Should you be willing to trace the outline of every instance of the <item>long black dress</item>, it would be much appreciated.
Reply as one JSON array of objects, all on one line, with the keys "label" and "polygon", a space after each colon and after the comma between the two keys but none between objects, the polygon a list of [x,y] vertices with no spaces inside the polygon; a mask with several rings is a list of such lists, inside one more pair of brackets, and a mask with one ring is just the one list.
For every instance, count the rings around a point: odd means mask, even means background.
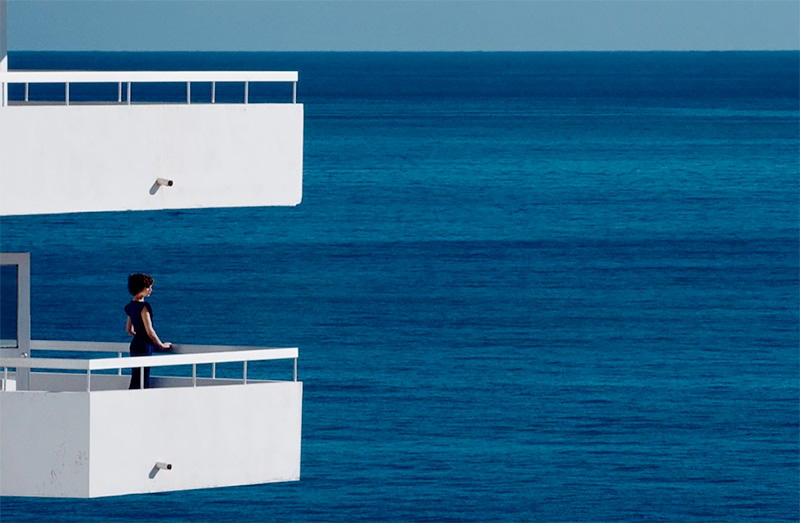
[{"label": "long black dress", "polygon": [[[135,334],[130,345],[130,354],[132,357],[139,356],[148,356],[153,354],[153,343],[146,331],[142,317],[142,310],[146,308],[150,314],[152,322],[152,308],[149,303],[142,301],[130,301],[124,308],[125,312],[130,318]],[[144,388],[150,388],[150,367],[133,368],[129,389],[137,389],[141,388],[140,384],[143,380]],[[141,371],[145,373],[142,381]]]}]

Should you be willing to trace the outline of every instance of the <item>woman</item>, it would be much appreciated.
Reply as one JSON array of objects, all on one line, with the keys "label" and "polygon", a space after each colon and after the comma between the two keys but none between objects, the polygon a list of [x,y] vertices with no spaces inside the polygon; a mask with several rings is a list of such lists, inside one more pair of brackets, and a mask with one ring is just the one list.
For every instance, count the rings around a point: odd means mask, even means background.
[{"label": "woman", "polygon": [[[133,298],[124,308],[127,315],[126,332],[133,337],[130,346],[130,356],[147,356],[152,355],[154,346],[162,350],[167,350],[171,347],[172,343],[162,343],[155,331],[152,324],[152,306],[143,300],[151,295],[154,280],[151,276],[141,273],[130,274],[128,281],[128,289]],[[150,388],[150,367],[134,368],[129,389],[145,388]],[[144,376],[140,376],[143,370]]]}]

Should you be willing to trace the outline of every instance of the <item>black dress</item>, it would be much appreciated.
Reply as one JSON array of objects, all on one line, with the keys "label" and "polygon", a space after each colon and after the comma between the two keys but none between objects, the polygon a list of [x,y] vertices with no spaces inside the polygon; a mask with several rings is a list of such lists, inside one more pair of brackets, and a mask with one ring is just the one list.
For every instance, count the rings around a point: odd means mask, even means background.
[{"label": "black dress", "polygon": [[[135,334],[130,345],[130,354],[132,357],[139,356],[148,356],[153,354],[153,343],[146,331],[142,317],[142,310],[146,308],[150,314],[152,322],[152,308],[149,303],[142,301],[130,301],[124,308],[125,312],[130,318]],[[143,380],[144,388],[150,388],[150,367],[141,368],[133,368],[131,381],[129,389],[137,389],[141,388],[140,384]],[[139,374],[144,371],[144,378]]]}]

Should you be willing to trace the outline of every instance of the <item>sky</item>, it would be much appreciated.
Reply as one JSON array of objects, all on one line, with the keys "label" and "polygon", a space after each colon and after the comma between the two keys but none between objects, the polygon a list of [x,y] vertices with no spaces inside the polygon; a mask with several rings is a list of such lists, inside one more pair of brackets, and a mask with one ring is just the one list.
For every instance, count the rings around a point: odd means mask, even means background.
[{"label": "sky", "polygon": [[347,0],[8,0],[8,50],[193,51],[522,51],[693,50],[800,50],[800,0]]}]

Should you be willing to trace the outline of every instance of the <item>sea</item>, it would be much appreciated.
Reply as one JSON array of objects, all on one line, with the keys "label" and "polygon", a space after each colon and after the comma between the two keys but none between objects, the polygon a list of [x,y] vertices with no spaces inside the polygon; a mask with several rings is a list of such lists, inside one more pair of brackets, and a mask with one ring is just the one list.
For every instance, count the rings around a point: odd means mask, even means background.
[{"label": "sea", "polygon": [[125,341],[126,277],[137,270],[154,275],[153,316],[161,339],[178,343],[300,347],[299,376],[304,385],[301,481],[297,482],[84,500],[2,497],[2,522],[383,522],[795,522],[800,520],[800,52],[343,53],[114,53],[10,52],[11,69],[298,70],[297,99],[305,108],[304,199],[298,207],[191,210],[5,217],[0,220],[0,248],[31,253],[32,336],[36,339]]}]

